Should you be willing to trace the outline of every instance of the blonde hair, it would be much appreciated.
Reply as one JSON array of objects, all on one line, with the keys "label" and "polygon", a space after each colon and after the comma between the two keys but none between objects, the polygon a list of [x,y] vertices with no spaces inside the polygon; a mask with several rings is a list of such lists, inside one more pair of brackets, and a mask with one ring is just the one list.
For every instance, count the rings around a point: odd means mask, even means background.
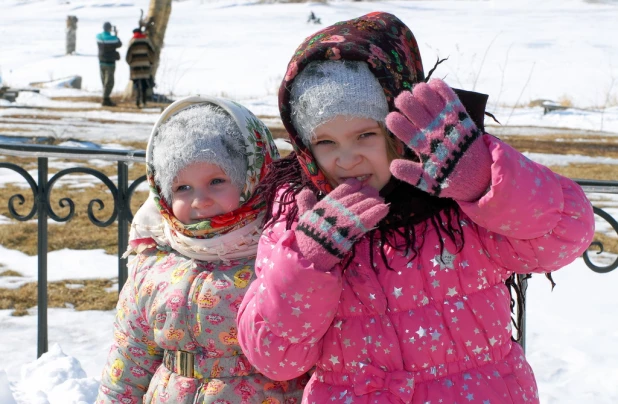
[{"label": "blonde hair", "polygon": [[403,146],[399,140],[389,131],[384,123],[378,121],[378,124],[383,131],[385,135],[386,139],[386,146],[387,158],[389,163],[396,159],[405,158],[402,156],[403,152]]}]

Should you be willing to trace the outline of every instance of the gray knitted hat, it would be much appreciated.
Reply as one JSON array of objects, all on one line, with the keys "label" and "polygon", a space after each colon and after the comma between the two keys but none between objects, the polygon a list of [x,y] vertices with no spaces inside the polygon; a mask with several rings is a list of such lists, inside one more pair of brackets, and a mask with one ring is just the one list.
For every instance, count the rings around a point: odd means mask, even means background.
[{"label": "gray knitted hat", "polygon": [[304,144],[309,147],[316,128],[340,115],[354,117],[367,118],[384,123],[388,110],[388,104],[382,87],[365,62],[329,60],[310,62],[293,81],[290,93],[291,119]]},{"label": "gray knitted hat", "polygon": [[198,162],[206,162],[218,165],[231,179],[234,184],[242,191],[246,181],[247,161],[244,155],[245,147],[243,135],[231,116],[220,107],[210,104],[199,104],[180,111],[160,126],[153,140],[152,164],[154,169],[154,178],[161,191],[162,195],[168,203],[172,203],[172,187],[173,181],[180,171],[189,165]]}]

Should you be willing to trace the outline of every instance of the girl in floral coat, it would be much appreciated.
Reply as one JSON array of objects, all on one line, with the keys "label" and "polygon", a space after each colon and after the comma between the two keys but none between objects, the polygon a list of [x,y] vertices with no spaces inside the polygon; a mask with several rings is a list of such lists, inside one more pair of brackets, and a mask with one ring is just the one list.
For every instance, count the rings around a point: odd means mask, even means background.
[{"label": "girl in floral coat", "polygon": [[242,302],[238,317],[240,342],[250,362],[266,375],[277,380],[291,380],[316,366],[304,393],[303,403],[450,403],[539,403],[535,377],[519,344],[512,341],[510,298],[505,282],[512,274],[549,273],[573,261],[587,248],[595,230],[591,206],[579,185],[534,162],[483,130],[484,100],[475,101],[480,96],[461,91],[461,100],[473,100],[464,107],[455,92],[441,80],[426,81],[416,41],[409,29],[392,14],[374,13],[327,27],[304,41],[295,53],[279,91],[280,112],[296,153],[279,161],[264,182],[263,193],[271,208],[259,243],[255,280]]},{"label": "girl in floral coat", "polygon": [[306,380],[304,376],[287,381],[274,381],[262,375],[250,364],[238,345],[236,315],[243,297],[254,277],[254,264],[265,204],[255,190],[278,154],[270,133],[263,123],[244,107],[224,99],[191,97],[174,103],[165,110],[154,127],[147,148],[147,175],[151,191],[149,198],[136,214],[132,226],[129,252],[138,254],[132,261],[129,277],[120,294],[114,326],[114,339],[102,377],[97,403],[256,403],[299,404]]}]

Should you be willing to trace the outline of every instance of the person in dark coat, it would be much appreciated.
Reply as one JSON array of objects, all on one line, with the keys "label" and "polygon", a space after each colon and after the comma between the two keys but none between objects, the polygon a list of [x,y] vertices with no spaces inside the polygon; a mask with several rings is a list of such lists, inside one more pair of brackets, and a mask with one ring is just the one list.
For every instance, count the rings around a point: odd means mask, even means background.
[{"label": "person in dark coat", "polygon": [[117,31],[115,25],[112,32],[112,26],[110,22],[105,22],[103,25],[103,31],[96,36],[98,48],[98,53],[100,68],[101,79],[103,88],[103,93],[102,106],[113,106],[117,105],[110,100],[110,95],[114,86],[114,78],[116,63],[116,61],[120,59],[120,54],[115,50],[123,45],[117,36]]},{"label": "person in dark coat", "polygon": [[130,77],[133,83],[137,107],[145,106],[147,98],[147,90],[153,87],[152,66],[154,62],[155,53],[153,44],[144,32],[139,28],[133,29],[133,36],[129,43],[125,61],[129,64],[130,70]]}]

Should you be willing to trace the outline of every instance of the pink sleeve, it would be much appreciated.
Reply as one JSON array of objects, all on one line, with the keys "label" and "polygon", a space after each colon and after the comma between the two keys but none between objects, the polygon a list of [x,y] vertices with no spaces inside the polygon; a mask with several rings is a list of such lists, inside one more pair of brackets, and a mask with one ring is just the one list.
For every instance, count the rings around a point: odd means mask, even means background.
[{"label": "pink sleeve", "polygon": [[459,202],[460,207],[478,226],[478,232],[485,249],[492,259],[508,270],[519,273],[548,272],[561,268],[574,260],[586,250],[594,235],[594,219],[592,207],[580,186],[570,179],[560,176],[544,166],[531,161],[519,152],[503,142],[489,135],[485,135],[483,139],[488,146],[492,156],[492,184],[488,193],[475,202]]},{"label": "pink sleeve", "polygon": [[280,222],[265,231],[260,240],[256,262],[256,279],[250,287],[241,305],[237,318],[240,345],[251,363],[263,374],[275,380],[288,380],[299,376],[311,369],[318,359],[321,351],[322,338],[328,329],[336,313],[342,287],[341,274],[338,266],[331,272],[322,272],[313,268],[313,264],[302,256],[297,247],[293,230],[283,230],[284,224]]}]

